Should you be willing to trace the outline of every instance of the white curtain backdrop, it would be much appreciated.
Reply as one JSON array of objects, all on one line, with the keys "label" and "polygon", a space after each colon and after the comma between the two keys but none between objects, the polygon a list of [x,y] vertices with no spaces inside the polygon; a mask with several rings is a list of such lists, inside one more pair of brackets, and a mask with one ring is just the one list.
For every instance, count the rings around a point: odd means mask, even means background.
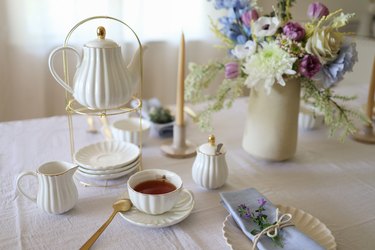
[{"label": "white curtain backdrop", "polygon": [[[178,49],[181,32],[184,31],[187,45],[187,61],[205,62],[215,56],[217,52],[211,45],[214,38],[209,29],[209,22],[208,15],[216,14],[211,3],[203,0],[59,0],[0,0],[0,121],[14,120],[65,114],[64,90],[55,81],[49,73],[47,62],[49,54],[54,48],[62,45],[67,34],[72,27],[80,21],[92,16],[102,15],[115,17],[127,23],[135,30],[142,42],[149,47],[144,56],[144,79],[143,98],[149,98],[155,96],[161,99],[162,103],[169,104],[174,103],[176,86]],[[75,31],[71,38],[72,45],[79,48],[85,43],[96,38],[96,25],[102,24],[107,27],[107,36],[122,45],[127,44],[124,49],[127,61],[135,46],[135,41],[121,24],[100,18],[100,21],[89,22]]]},{"label": "white curtain backdrop", "polygon": [[[64,90],[56,82],[49,73],[47,62],[49,53],[57,46],[61,46],[69,30],[80,21],[89,17],[99,15],[111,16],[122,20],[130,25],[136,31],[142,42],[149,47],[144,56],[144,83],[143,98],[157,97],[166,105],[175,103],[178,49],[181,30],[185,32],[187,62],[193,61],[199,63],[203,63],[221,56],[226,52],[216,50],[213,45],[218,43],[210,30],[209,15],[215,19],[221,14],[213,8],[213,0],[60,0],[0,0],[0,121],[14,120],[65,114],[65,107]],[[73,45],[79,49],[85,43],[95,38],[95,31],[98,24],[106,26],[108,37],[116,41],[123,47],[127,61],[134,50],[135,40],[131,40],[130,33],[123,32],[123,26],[114,24],[105,20],[101,22],[95,22],[76,30],[71,39]],[[350,0],[321,0],[331,9],[343,8],[347,12],[357,12],[357,19],[366,14],[369,0],[354,1]],[[294,17],[299,20],[305,20],[307,7],[311,0],[298,0],[293,12]],[[264,7],[264,11],[269,11],[276,0],[258,0],[259,4]]]}]

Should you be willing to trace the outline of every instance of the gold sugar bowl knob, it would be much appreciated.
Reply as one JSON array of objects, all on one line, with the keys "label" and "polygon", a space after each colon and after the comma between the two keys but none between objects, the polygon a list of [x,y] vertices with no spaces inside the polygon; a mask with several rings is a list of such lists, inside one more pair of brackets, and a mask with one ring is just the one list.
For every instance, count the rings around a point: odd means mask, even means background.
[{"label": "gold sugar bowl knob", "polygon": [[213,134],[208,137],[208,142],[211,146],[215,146],[215,137]]}]

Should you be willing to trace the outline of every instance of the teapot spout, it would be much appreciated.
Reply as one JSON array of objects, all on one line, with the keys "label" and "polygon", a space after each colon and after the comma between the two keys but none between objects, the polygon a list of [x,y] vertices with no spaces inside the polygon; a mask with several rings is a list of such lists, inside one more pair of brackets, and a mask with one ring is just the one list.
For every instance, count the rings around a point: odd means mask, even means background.
[{"label": "teapot spout", "polygon": [[131,83],[133,88],[138,85],[138,84],[140,80],[140,71],[141,67],[140,63],[141,55],[143,58],[143,52],[149,47],[145,46],[142,46],[142,48],[138,48],[133,57],[131,60],[131,61],[127,67],[130,73],[132,81],[132,83]]}]

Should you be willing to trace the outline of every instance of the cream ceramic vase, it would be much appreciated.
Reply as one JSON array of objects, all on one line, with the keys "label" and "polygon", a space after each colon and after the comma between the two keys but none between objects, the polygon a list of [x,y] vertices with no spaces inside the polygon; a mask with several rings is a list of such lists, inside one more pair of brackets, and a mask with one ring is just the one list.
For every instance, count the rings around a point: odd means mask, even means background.
[{"label": "cream ceramic vase", "polygon": [[192,168],[192,177],[195,183],[205,188],[210,189],[216,189],[224,185],[227,179],[228,175],[228,169],[225,157],[226,151],[224,147],[221,147],[218,151],[215,142],[215,138],[212,134],[209,138],[209,142],[202,145],[197,149],[197,155]]},{"label": "cream ceramic vase", "polygon": [[[75,184],[73,180],[73,175],[78,167],[79,166],[66,162],[57,161],[45,163],[35,171],[26,171],[19,174],[16,181],[19,192],[32,201],[36,203],[38,207],[48,213],[55,214],[61,214],[73,208],[78,199],[78,192]],[[21,179],[27,175],[32,175],[38,179],[38,191],[36,196],[32,196],[22,188]]]},{"label": "cream ceramic vase", "polygon": [[256,158],[273,161],[282,161],[287,160],[293,157],[296,151],[298,132],[298,120],[300,97],[300,83],[298,79],[287,79],[285,87],[278,84],[273,85],[270,95],[268,95],[263,87],[251,90],[249,99],[247,115],[242,144],[245,151]]}]

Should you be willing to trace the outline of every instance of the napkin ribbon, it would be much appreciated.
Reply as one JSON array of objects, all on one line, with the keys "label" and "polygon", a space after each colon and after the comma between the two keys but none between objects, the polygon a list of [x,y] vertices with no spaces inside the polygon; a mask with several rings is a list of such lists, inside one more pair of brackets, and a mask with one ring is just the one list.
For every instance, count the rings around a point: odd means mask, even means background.
[{"label": "napkin ribbon", "polygon": [[292,218],[292,215],[288,213],[284,214],[281,215],[279,219],[279,210],[280,209],[276,208],[276,220],[275,224],[271,225],[268,227],[264,229],[259,233],[255,235],[253,242],[253,246],[252,250],[256,250],[257,248],[257,244],[261,236],[263,236],[265,233],[268,237],[272,238],[276,237],[278,234],[280,229],[284,227],[291,226],[295,225],[294,224],[290,222]]}]

